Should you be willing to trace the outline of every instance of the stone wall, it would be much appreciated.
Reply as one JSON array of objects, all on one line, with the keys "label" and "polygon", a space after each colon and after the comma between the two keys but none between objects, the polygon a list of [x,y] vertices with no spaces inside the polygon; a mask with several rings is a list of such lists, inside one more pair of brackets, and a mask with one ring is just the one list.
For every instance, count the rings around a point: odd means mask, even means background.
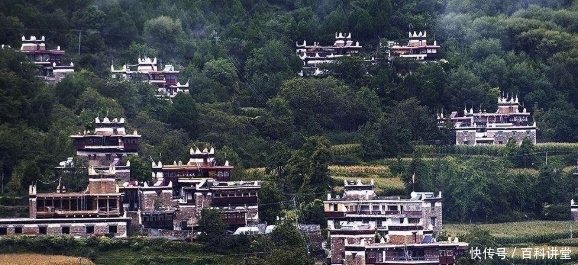
[{"label": "stone wall", "polygon": [[356,256],[351,255],[347,255],[346,257],[345,255],[345,263],[343,264],[352,265],[365,265],[365,256],[363,255],[354,255]]},{"label": "stone wall", "polygon": [[29,199],[29,218],[35,219],[37,214],[37,198],[34,197]]},{"label": "stone wall", "polygon": [[[69,234],[75,236],[89,236],[93,235],[98,236],[111,235],[115,237],[127,237],[127,226],[126,222],[110,222],[106,223],[71,223],[49,224],[45,223],[29,224],[1,224],[0,228],[6,228],[6,235],[1,236],[20,235],[18,234],[27,235],[44,235],[40,233],[40,227],[46,228],[45,235],[62,235],[63,233],[63,227],[69,227]],[[94,227],[94,233],[87,233],[87,227],[90,226]],[[110,227],[113,227],[116,226],[116,233],[111,234]]]},{"label": "stone wall", "polygon": [[175,226],[179,227],[182,225],[180,224],[182,220],[186,220],[189,227],[191,227],[197,225],[200,217],[200,213],[201,209],[196,209],[198,208],[193,206],[191,207],[180,207],[179,211],[175,211],[175,218],[174,220]]},{"label": "stone wall", "polygon": [[[330,248],[331,246],[330,255],[331,263],[342,263],[345,258],[346,260],[345,251],[345,240],[347,240],[347,244],[360,245],[369,245],[375,243],[375,235],[352,235],[345,237],[339,237],[331,236],[330,241]],[[365,264],[365,260],[363,257],[363,263],[358,264]],[[345,264],[350,264],[349,262]]]},{"label": "stone wall", "polygon": [[[394,244],[413,244],[414,242],[414,236],[412,235],[401,235],[389,234],[389,243]],[[423,235],[416,235],[415,241],[417,241],[414,243],[421,243],[423,240]]]},{"label": "stone wall", "polygon": [[91,194],[108,194],[117,193],[117,188],[116,183],[114,179],[91,179],[89,180],[88,189],[88,193]]},{"label": "stone wall", "polygon": [[205,195],[204,196],[201,192],[197,192],[194,194],[195,198],[195,204],[197,208],[201,209],[206,207],[210,207],[210,206],[212,203],[212,193],[210,193],[210,192]]},{"label": "stone wall", "polygon": [[343,238],[331,237],[330,242],[331,249],[330,251],[330,255],[331,263],[341,263],[345,257],[344,239]]},{"label": "stone wall", "polygon": [[177,203],[173,202],[172,191],[173,190],[167,189],[157,190],[151,190],[143,191],[141,199],[142,200],[141,205],[141,211],[149,211],[161,209],[165,209],[167,210],[174,209]]},{"label": "stone wall", "polygon": [[442,207],[441,202],[436,202],[433,210],[431,207],[422,207],[423,215],[423,217],[424,229],[428,229],[429,225],[430,225],[432,220],[433,219],[430,218],[435,217],[435,225],[433,225],[433,230],[436,234],[437,233],[441,232],[443,227],[442,211]]}]

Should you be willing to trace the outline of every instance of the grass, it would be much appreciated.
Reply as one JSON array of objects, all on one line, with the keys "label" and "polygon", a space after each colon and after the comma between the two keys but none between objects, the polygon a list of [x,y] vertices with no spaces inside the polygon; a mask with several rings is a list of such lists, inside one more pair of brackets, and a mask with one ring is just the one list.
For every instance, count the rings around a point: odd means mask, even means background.
[{"label": "grass", "polygon": [[568,238],[570,235],[570,225],[574,223],[574,228],[578,228],[578,226],[572,221],[528,221],[526,222],[515,222],[491,224],[448,224],[444,225],[444,231],[450,235],[454,235],[465,234],[475,227],[477,227],[489,231],[491,235],[498,238],[503,237],[528,236],[544,235],[564,233],[568,233]]},{"label": "grass", "polygon": [[11,265],[27,265],[31,264],[40,265],[59,265],[94,264],[93,262],[86,258],[72,257],[68,256],[56,255],[30,254],[0,254],[0,264]]}]

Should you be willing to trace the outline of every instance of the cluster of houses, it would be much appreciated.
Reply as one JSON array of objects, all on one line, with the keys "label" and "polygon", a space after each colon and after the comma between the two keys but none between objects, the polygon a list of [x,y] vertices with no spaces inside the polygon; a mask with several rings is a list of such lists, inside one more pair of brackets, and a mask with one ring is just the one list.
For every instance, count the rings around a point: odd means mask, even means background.
[{"label": "cluster of houses", "polygon": [[[137,64],[124,65],[118,70],[111,64],[111,69],[112,77],[130,81],[142,81],[147,82],[156,87],[156,96],[160,98],[171,99],[181,92],[188,93],[189,87],[189,81],[182,85],[177,79],[179,72],[173,65],[167,64],[160,68],[156,58],[143,57],[145,58],[139,58]],[[69,74],[74,72],[74,64],[71,62],[67,64],[63,62],[65,51],[60,49],[60,45],[55,49],[47,49],[45,37],[38,38],[34,35],[29,38],[22,36],[20,52],[24,54],[36,65],[38,70],[36,76],[40,79],[48,83],[58,83]],[[7,45],[2,45],[1,48],[11,48]]]},{"label": "cluster of houses", "polygon": [[[334,63],[338,58],[358,56],[361,54],[362,47],[358,41],[353,42],[351,33],[335,33],[335,40],[333,45],[321,45],[318,41],[308,45],[306,41],[301,44],[296,42],[296,53],[303,63],[302,70],[297,74],[300,76],[321,76],[329,74],[327,70],[322,66]],[[386,59],[390,61],[396,58],[406,58],[421,61],[433,61],[437,60],[439,47],[436,41],[432,44],[427,44],[427,31],[414,32],[409,32],[409,36],[407,44],[401,45],[397,42],[393,41],[388,41],[386,47],[380,47],[387,50],[387,58],[375,58],[375,57],[364,59],[364,61],[372,63],[379,59]]]},{"label": "cluster of houses", "polygon": [[[130,178],[130,156],[138,154],[138,142],[141,136],[135,131],[130,133],[125,130],[125,119],[112,119],[106,118],[94,120],[94,130],[71,135],[76,149],[76,156],[88,160],[88,170],[89,181],[86,190],[79,192],[70,192],[60,182],[52,193],[38,193],[36,184],[29,186],[29,218],[20,218],[0,219],[0,236],[20,234],[35,235],[53,235],[70,234],[75,236],[106,235],[113,237],[126,237],[130,229],[181,231],[190,231],[197,225],[202,209],[207,208],[220,209],[224,223],[234,228],[258,224],[258,192],[260,188],[260,182],[231,181],[232,166],[227,162],[223,165],[217,165],[213,148],[208,147],[201,150],[191,147],[189,160],[164,166],[160,161],[151,163],[152,173],[148,182],[136,182]],[[57,175],[68,174],[75,169],[70,159],[56,167]]]},{"label": "cluster of houses", "polygon": [[[519,144],[526,138],[530,139],[532,143],[536,144],[536,123],[531,118],[531,114],[526,109],[516,95],[500,95],[497,101],[498,107],[496,112],[488,112],[484,109],[464,108],[463,112],[453,111],[448,117],[441,113],[436,116],[441,127],[445,126],[449,122],[456,135],[455,145],[481,145],[506,144],[512,138]],[[324,66],[335,62],[338,58],[353,56],[359,56],[362,47],[358,42],[354,42],[350,33],[335,33],[335,41],[333,45],[321,45],[317,42],[308,45],[306,41],[301,44],[296,42],[296,53],[303,63],[302,69],[299,73],[300,76],[320,76],[329,74]],[[434,39],[433,44],[428,43],[426,31],[415,32],[409,32],[407,44],[402,45],[394,41],[387,42],[388,60],[393,60],[397,58],[405,58],[425,62],[437,61],[440,47]],[[363,59],[372,63],[375,58]]]},{"label": "cluster of houses", "polygon": [[[94,119],[94,130],[71,135],[76,149],[76,156],[87,159],[89,180],[86,190],[79,192],[70,192],[60,183],[51,193],[39,193],[34,184],[29,187],[29,218],[14,218],[0,219],[0,236],[23,234],[30,235],[56,235],[69,234],[75,236],[105,235],[118,238],[125,237],[133,230],[143,231],[149,235],[186,236],[196,229],[202,210],[206,208],[218,209],[225,224],[246,233],[259,233],[272,230],[272,226],[259,225],[258,195],[261,185],[260,181],[232,181],[233,166],[226,162],[218,166],[213,147],[191,148],[188,160],[165,164],[160,161],[151,161],[152,174],[148,182],[138,182],[131,178],[129,156],[138,155],[138,144],[141,137],[137,132],[126,132],[124,118]],[[453,238],[436,241],[442,229],[442,193],[412,192],[407,198],[378,196],[374,191],[374,182],[364,183],[358,181],[344,181],[344,190],[341,196],[328,195],[323,204],[328,229],[327,260],[329,264],[452,264],[467,251],[468,244]],[[450,126],[455,132],[457,145],[506,144],[511,138],[519,144],[526,138],[536,143],[536,125],[516,95],[499,95],[497,112],[487,112],[483,109],[464,108],[463,112],[453,111],[450,115],[438,114],[439,126]],[[145,81],[156,86],[158,97],[172,98],[178,93],[188,93],[189,84],[176,81],[179,73],[172,64],[159,68],[157,58],[139,58],[137,64],[110,68],[113,77],[134,81]],[[327,74],[321,66],[344,56],[359,56],[362,46],[352,40],[351,33],[335,33],[335,44],[324,46],[316,42],[296,44],[296,53],[303,62],[302,76],[315,76]],[[62,59],[64,52],[58,48],[50,51],[45,48],[44,37],[38,39],[33,36],[28,39],[23,37],[21,50],[39,66],[39,77],[49,82],[58,82],[68,73],[74,72],[73,64],[63,64]],[[409,39],[406,45],[388,41],[388,59],[409,58],[421,61],[437,60],[439,47],[436,42],[428,44],[425,32],[409,32]],[[70,159],[56,167],[57,174],[67,174],[75,167]],[[573,218],[578,219],[578,205],[571,201]]]},{"label": "cluster of houses", "polygon": [[[227,226],[249,234],[271,231],[275,226],[259,226],[258,195],[261,185],[260,181],[231,181],[233,166],[226,162],[222,165],[217,164],[214,147],[190,148],[189,161],[179,161],[169,165],[152,161],[149,182],[138,182],[130,178],[130,156],[138,155],[138,143],[141,136],[137,131],[126,132],[124,119],[108,119],[94,119],[94,130],[80,132],[70,136],[73,140],[77,157],[88,159],[89,186],[83,191],[69,191],[59,182],[53,192],[39,193],[35,184],[29,186],[29,218],[0,218],[0,236],[17,235],[69,235],[79,237],[94,236],[127,237],[130,231],[138,231],[153,236],[188,237],[196,228],[204,208],[220,209],[222,219]],[[328,263],[333,264],[406,264],[410,261],[418,261],[422,264],[453,264],[457,257],[462,256],[468,245],[455,239],[441,242],[435,240],[442,228],[442,196],[431,192],[413,192],[409,198],[391,197],[380,197],[375,194],[373,182],[345,181],[343,196],[328,195],[324,203],[324,214],[327,218],[328,234]],[[56,167],[58,174],[67,174],[75,169],[72,158]],[[319,235],[319,226],[313,227],[300,225],[300,229],[306,234]],[[322,247],[321,239],[316,244]]]},{"label": "cluster of houses", "polygon": [[459,242],[458,238],[450,238],[446,241],[435,241],[442,229],[442,195],[431,192],[412,192],[409,198],[402,198],[398,196],[379,196],[375,194],[373,181],[366,183],[358,181],[344,181],[344,192],[342,196],[333,196],[329,193],[324,203],[324,213],[327,219],[330,248],[328,259],[328,264],[452,264],[467,251],[468,243]]}]

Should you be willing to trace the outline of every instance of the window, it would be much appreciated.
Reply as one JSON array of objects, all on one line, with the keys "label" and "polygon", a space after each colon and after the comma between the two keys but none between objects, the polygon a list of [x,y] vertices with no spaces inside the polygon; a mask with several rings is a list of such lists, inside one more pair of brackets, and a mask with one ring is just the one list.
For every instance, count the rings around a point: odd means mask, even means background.
[{"label": "window", "polygon": [[70,234],[70,227],[66,226],[67,227],[62,227],[62,234]]},{"label": "window", "polygon": [[89,234],[93,234],[94,232],[94,226],[86,226],[86,233]]},{"label": "window", "polygon": [[115,225],[110,225],[108,230],[110,230],[107,232],[112,233],[117,233],[117,226]]},{"label": "window", "polygon": [[432,226],[436,226],[436,217],[430,217],[430,222]]},{"label": "window", "polygon": [[435,202],[431,202],[430,205],[431,209],[434,210],[435,208]]},{"label": "window", "polygon": [[7,228],[6,227],[2,227],[1,229],[0,227],[0,235],[6,235],[7,233]]},{"label": "window", "polygon": [[418,224],[420,222],[420,218],[408,218],[408,223],[413,224]]},{"label": "window", "polygon": [[43,235],[47,234],[47,228],[46,226],[43,226],[39,227],[39,234],[45,234]]},{"label": "window", "polygon": [[15,234],[22,234],[22,227],[15,227]]}]

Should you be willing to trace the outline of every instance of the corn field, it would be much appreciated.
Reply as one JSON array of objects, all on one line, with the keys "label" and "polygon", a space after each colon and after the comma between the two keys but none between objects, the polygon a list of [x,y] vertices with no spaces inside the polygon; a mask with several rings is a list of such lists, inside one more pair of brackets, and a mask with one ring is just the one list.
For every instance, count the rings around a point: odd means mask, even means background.
[{"label": "corn field", "polygon": [[449,235],[458,236],[462,236],[467,233],[472,229],[476,227],[486,230],[493,236],[498,244],[504,245],[530,243],[539,244],[548,243],[557,240],[568,238],[570,238],[571,232],[571,226],[577,226],[573,221],[529,221],[527,222],[515,222],[491,224],[448,224],[444,225],[444,232]]},{"label": "corn field", "polygon": [[[349,181],[358,179],[365,183],[370,183],[373,179],[376,194],[381,195],[401,195],[405,196],[406,194],[404,183],[402,182],[400,178],[373,178],[369,177],[355,178],[351,178],[340,176],[333,176],[333,179],[338,180],[349,180]],[[340,186],[337,190],[341,190]]]},{"label": "corn field", "polygon": [[394,177],[390,171],[389,167],[385,166],[365,166],[358,165],[354,166],[329,166],[330,175],[334,176],[353,177],[380,177],[389,178]]},{"label": "corn field", "polygon": [[32,264],[39,265],[69,265],[84,264],[88,265],[91,264],[95,264],[87,258],[74,257],[58,255],[27,254],[0,254],[0,264],[11,265],[28,265]]},{"label": "corn field", "polygon": [[[477,155],[500,156],[505,154],[506,150],[505,145],[479,145],[475,146],[453,145],[438,146],[430,145],[420,145],[414,147],[415,151],[424,154],[425,156],[432,155]],[[550,155],[574,155],[578,154],[578,143],[539,143],[534,146],[534,150],[535,154],[544,155],[547,153]]]},{"label": "corn field", "polygon": [[340,145],[335,145],[331,146],[331,150],[333,154],[333,155],[337,156],[352,155],[358,155],[361,151],[361,145],[359,144],[338,144]]}]

